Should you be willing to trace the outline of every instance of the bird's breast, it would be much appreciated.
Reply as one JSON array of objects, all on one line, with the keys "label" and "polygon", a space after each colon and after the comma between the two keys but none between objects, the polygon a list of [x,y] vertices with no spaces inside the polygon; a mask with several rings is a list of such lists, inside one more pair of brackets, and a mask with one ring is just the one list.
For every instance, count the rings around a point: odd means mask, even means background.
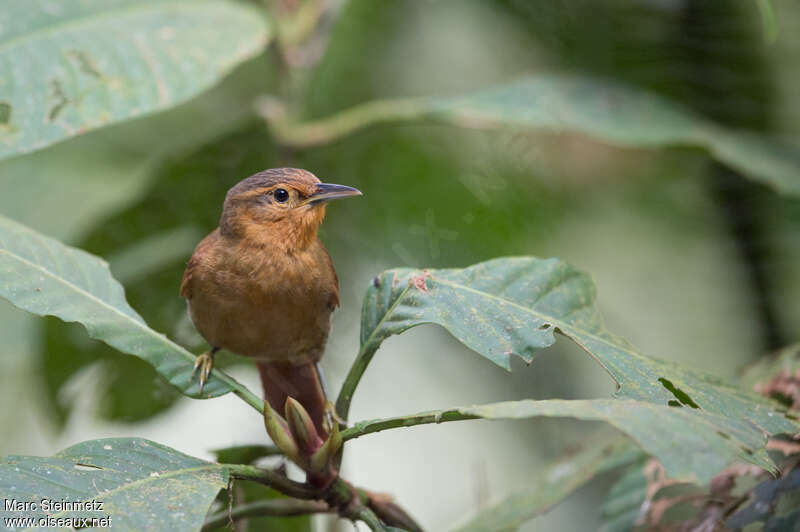
[{"label": "bird's breast", "polygon": [[189,304],[190,314],[197,328],[212,345],[225,348],[235,353],[264,360],[317,361],[322,355],[330,327],[330,315],[338,302],[338,287],[335,273],[326,252],[320,243],[301,252],[293,253],[272,253],[263,249],[235,249],[222,250],[213,270],[201,274],[209,278],[197,284]]}]

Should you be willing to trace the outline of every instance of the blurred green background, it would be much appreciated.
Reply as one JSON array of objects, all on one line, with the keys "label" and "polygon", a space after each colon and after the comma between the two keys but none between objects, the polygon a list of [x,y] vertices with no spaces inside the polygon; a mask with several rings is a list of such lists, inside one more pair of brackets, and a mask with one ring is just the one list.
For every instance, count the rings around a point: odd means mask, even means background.
[{"label": "blurred green background", "polygon": [[[755,0],[560,0],[549,2],[518,0],[353,0],[335,3],[322,29],[331,33],[318,47],[319,57],[287,74],[271,49],[241,65],[215,88],[172,110],[103,129],[0,164],[0,213],[107,259],[131,302],[151,326],[199,353],[204,348],[177,294],[182,272],[195,243],[216,226],[226,190],[242,178],[267,167],[299,166],[325,180],[359,187],[365,198],[331,206],[321,232],[339,273],[342,297],[324,362],[331,388],[337,390],[357,350],[361,296],[374,275],[391,266],[458,267],[501,255],[559,256],[593,275],[608,328],[628,338],[644,352],[728,376],[771,349],[795,340],[800,318],[800,203],[728,171],[696,149],[640,150],[615,148],[580,135],[461,129],[431,122],[378,125],[320,147],[298,150],[277,145],[253,104],[260,95],[280,95],[300,117],[320,119],[356,104],[380,98],[460,94],[541,71],[567,71],[610,77],[652,90],[727,125],[794,137],[800,136],[800,3],[773,0],[774,26]],[[107,436],[143,436],[202,458],[221,446],[265,441],[262,420],[232,396],[193,402],[170,388],[147,363],[88,339],[81,327],[30,317],[0,301],[0,404],[1,454],[49,454],[82,440]],[[586,444],[603,425],[559,420],[538,420],[524,423],[480,422],[422,427],[373,435],[350,443],[344,472],[353,482],[392,493],[430,530],[441,530],[473,514],[477,508],[526,485],[535,470],[577,444]],[[529,367],[519,364],[508,374],[470,352],[438,328],[423,327],[385,342],[357,393],[351,415],[354,420],[515,398],[585,398],[611,395],[612,379],[574,346],[560,342]],[[525,529],[589,530],[598,524],[604,477]],[[222,356],[234,376],[256,389],[258,380],[252,365]]]}]

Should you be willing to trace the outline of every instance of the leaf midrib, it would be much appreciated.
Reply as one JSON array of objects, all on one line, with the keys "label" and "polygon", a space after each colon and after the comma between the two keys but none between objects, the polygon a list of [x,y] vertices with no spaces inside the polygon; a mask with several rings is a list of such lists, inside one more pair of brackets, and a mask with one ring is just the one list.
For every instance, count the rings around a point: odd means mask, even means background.
[{"label": "leaf midrib", "polygon": [[[195,358],[192,354],[162,335],[150,328],[145,322],[136,320],[131,316],[122,312],[116,307],[104,301],[93,294],[85,290],[66,279],[55,274],[41,265],[33,262],[5,248],[0,250],[0,255],[5,254],[18,261],[41,272],[57,282],[76,293],[84,296],[103,308],[111,310],[115,314],[120,316],[128,323],[133,324],[148,336],[154,338],[171,350],[179,354],[189,362],[192,362]],[[215,370],[215,376],[229,387],[229,391],[233,391],[236,387],[229,381],[230,377],[219,370]]]},{"label": "leaf midrib", "polygon": [[109,9],[105,9],[99,12],[91,12],[79,17],[62,20],[56,19],[54,24],[48,25],[27,33],[22,33],[10,39],[0,43],[0,55],[15,47],[28,41],[34,41],[44,36],[55,34],[70,29],[84,25],[90,25],[103,20],[117,16],[121,18],[133,14],[145,13],[149,11],[160,11],[176,6],[196,7],[200,3],[212,4],[211,0],[170,0],[159,2],[148,0],[147,2]]},{"label": "leaf midrib", "polygon": [[[95,495],[87,499],[80,501],[84,503],[121,492],[125,491],[139,485],[170,478],[183,474],[205,471],[214,471],[221,472],[225,471],[225,467],[218,464],[209,463],[205,465],[189,468],[173,470],[163,473],[156,471],[149,472],[147,476],[106,491],[99,492]],[[55,514],[51,514],[50,517],[58,517],[70,512],[66,510]],[[157,473],[157,476],[149,476],[153,472]]]},{"label": "leaf midrib", "polygon": [[[599,341],[612,348],[617,349],[640,359],[644,358],[641,354],[635,351],[625,348],[613,343],[608,339],[597,335],[579,327],[574,326],[552,316],[519,304],[512,300],[495,295],[488,292],[477,290],[465,285],[445,280],[435,276],[430,276],[434,281],[458,289],[473,293],[486,298],[499,301],[521,310],[521,311],[531,314],[544,321],[553,324],[553,326],[563,330],[567,330],[576,336],[582,335]],[[598,358],[579,342],[577,343],[594,358]],[[615,377],[616,383],[621,384]],[[601,360],[601,365],[605,365]]]},{"label": "leaf midrib", "polygon": [[378,331],[383,327],[388,317],[393,314],[396,308],[408,292],[411,285],[407,285],[399,294],[393,303],[385,312],[368,337],[362,344],[362,346],[357,356],[357,361],[366,352],[366,348],[372,344]]},{"label": "leaf midrib", "polygon": [[[550,322],[556,327],[562,330],[587,353],[599,363],[611,376],[618,385],[623,385],[610,370],[608,366],[617,367],[605,360],[598,357],[579,340],[581,336],[593,339],[613,349],[620,351],[637,359],[646,361],[647,357],[636,351],[612,342],[612,340],[603,337],[577,326],[567,324],[563,321],[541,312],[519,304],[512,300],[495,295],[488,292],[480,291],[459,283],[448,281],[433,275],[429,277],[436,282],[455,288],[471,292],[483,297],[503,302],[524,312],[529,313],[545,321]],[[740,392],[741,390],[724,386],[729,393],[733,391]]]}]

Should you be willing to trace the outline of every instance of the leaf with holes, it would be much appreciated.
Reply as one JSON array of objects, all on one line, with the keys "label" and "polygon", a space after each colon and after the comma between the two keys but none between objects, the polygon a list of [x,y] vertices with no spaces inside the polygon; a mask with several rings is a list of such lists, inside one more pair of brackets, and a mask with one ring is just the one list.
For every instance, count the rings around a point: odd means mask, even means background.
[{"label": "leaf with holes", "polygon": [[[99,518],[110,517],[112,528],[122,530],[199,530],[215,495],[228,484],[228,472],[224,466],[193,458],[168,447],[144,439],[115,438],[83,442],[50,457],[10,456],[0,461],[0,493],[9,500],[15,501],[12,508],[7,504],[0,511],[3,519],[17,517],[39,519],[47,516],[53,520],[62,517]],[[66,508],[47,508],[45,500],[61,503],[92,503],[83,511]],[[23,524],[20,529],[36,529]]]},{"label": "leaf with holes", "polygon": [[461,413],[489,419],[525,419],[535,417],[567,417],[584,420],[597,420],[609,423],[630,436],[648,453],[658,459],[671,478],[705,484],[734,460],[746,461],[772,472],[778,471],[765,449],[766,439],[761,431],[751,423],[741,419],[687,408],[664,406],[642,401],[611,399],[590,400],[532,400],[512,401],[458,409]]},{"label": "leaf with holes", "polygon": [[[773,467],[763,451],[765,439],[761,431],[771,434],[796,432],[800,426],[794,418],[778,409],[778,405],[756,394],[741,389],[720,378],[665,361],[645,356],[625,340],[606,331],[595,304],[595,288],[589,277],[557,259],[500,258],[461,269],[424,270],[401,269],[389,270],[378,276],[368,288],[362,312],[361,352],[346,382],[363,372],[371,357],[386,338],[421,324],[430,323],[441,325],[464,344],[501,367],[509,369],[512,355],[530,363],[540,350],[554,344],[556,331],[577,343],[609,372],[618,384],[616,398],[635,400],[640,416],[631,411],[630,416],[644,422],[661,423],[656,414],[668,413],[676,428],[691,432],[703,427],[717,426],[724,435],[703,431],[720,441],[717,450],[725,451],[724,460],[714,462],[714,467],[722,467],[725,461],[746,457],[764,467]],[[340,414],[346,416],[350,398],[343,394],[339,399]],[[705,453],[690,456],[691,446],[681,451],[687,464]],[[666,407],[644,415],[646,403]],[[614,419],[624,419],[623,410],[614,414]],[[587,415],[593,419],[603,419],[599,413]]]},{"label": "leaf with holes", "polygon": [[6,0],[0,13],[0,69],[8,74],[4,83],[0,84],[0,158],[35,150],[92,129],[174,106],[196,95],[226,75],[234,66],[263,49],[268,40],[267,26],[259,13],[239,3],[217,0],[85,0],[81,2],[52,2],[48,0]]},{"label": "leaf with holes", "polygon": [[[111,275],[104,261],[83,251],[65,245],[0,215],[0,296],[20,308],[38,315],[52,315],[68,322],[78,322],[85,326],[90,336],[100,340],[123,352],[136,355],[152,364],[161,375],[186,395],[200,398],[198,381],[191,377],[195,356],[162,334],[152,330],[126,301],[123,288]],[[240,395],[249,397],[252,404],[261,404],[260,400],[224,372],[215,370],[204,387],[202,397],[213,397],[233,391]]]},{"label": "leaf with holes", "polygon": [[647,478],[644,472],[644,464],[640,462],[628,468],[624,473],[611,487],[602,506],[603,525],[600,532],[623,532],[632,530],[644,512],[643,507],[647,498]]}]

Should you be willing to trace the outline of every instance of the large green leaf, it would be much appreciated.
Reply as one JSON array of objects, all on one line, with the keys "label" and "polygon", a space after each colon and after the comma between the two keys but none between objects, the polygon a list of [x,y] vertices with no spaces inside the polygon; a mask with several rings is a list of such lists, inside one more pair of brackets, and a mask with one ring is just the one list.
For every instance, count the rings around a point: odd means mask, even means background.
[{"label": "large green leaf", "polygon": [[635,524],[641,516],[647,496],[647,478],[644,472],[644,465],[640,462],[629,467],[625,472],[614,484],[609,491],[603,505],[602,513],[604,522],[600,532],[627,532],[633,529]]},{"label": "large green leaf", "polygon": [[800,194],[800,144],[754,132],[727,129],[655,94],[610,80],[581,75],[541,74],[478,92],[461,96],[421,98],[410,100],[391,100],[371,102],[314,123],[294,125],[275,123],[275,132],[285,143],[303,146],[327,142],[358,129],[380,122],[431,118],[465,127],[530,129],[562,133],[580,133],[617,146],[651,148],[681,146],[705,149],[714,157],[754,179],[767,184],[782,192]]},{"label": "large green leaf", "polygon": [[485,127],[507,126],[540,129],[556,132],[578,132],[618,146],[631,147],[693,146],[706,149],[716,158],[754,179],[761,181],[784,193],[800,194],[800,144],[748,131],[740,131],[723,128],[655,94],[608,80],[574,75],[540,75],[458,99],[438,101],[435,105],[434,115],[460,124]]},{"label": "large green leaf", "polygon": [[[38,315],[52,315],[68,322],[78,322],[85,326],[90,336],[103,341],[122,352],[136,355],[151,363],[162,376],[188,396],[200,397],[197,379],[190,378],[195,356],[163,335],[149,328],[144,321],[127,303],[122,286],[112,277],[104,261],[80,250],[62,244],[0,215],[0,295],[18,307]],[[244,397],[253,406],[260,404],[260,400],[224,372],[216,370],[204,388],[202,397],[213,397],[232,391]]]},{"label": "large green leaf", "polygon": [[240,4],[219,0],[87,0],[80,2],[55,3],[44,0],[7,0],[0,12],[0,69],[7,73],[0,85],[0,158],[31,151],[98,127],[173,106],[186,100],[212,85],[240,62],[263,49],[268,37],[265,21],[258,12]]},{"label": "large green leaf", "polygon": [[[9,500],[14,499],[17,503],[34,502],[37,508],[26,511],[10,511],[4,506],[0,511],[3,519],[17,517],[38,519],[48,516],[52,518],[73,517],[102,518],[111,517],[111,528],[118,530],[199,530],[215,495],[229,483],[227,467],[194,458],[162,445],[144,439],[115,438],[83,442],[50,457],[10,456],[0,461],[0,493]],[[96,511],[56,511],[43,507],[43,500],[58,502],[80,502],[97,501],[103,508]],[[12,528],[36,530],[43,527],[21,524]]]},{"label": "large green leaf", "polygon": [[567,417],[576,419],[607,422],[627,434],[647,452],[659,460],[670,476],[690,482],[704,484],[708,482],[721,470],[734,461],[747,461],[773,473],[777,468],[765,449],[766,439],[761,429],[745,419],[710,413],[686,407],[660,405],[649,402],[625,399],[563,400],[536,400],[512,401],[428,412],[402,417],[359,421],[341,433],[345,441],[371,433],[388,429],[422,424],[475,419],[525,419],[537,417]]},{"label": "large green leaf", "polygon": [[530,482],[531,487],[513,494],[490,506],[456,529],[459,532],[484,532],[513,531],[525,522],[548,511],[554,506],[599,474],[627,464],[638,458],[638,450],[632,448],[628,441],[617,441],[611,444],[604,444],[602,438],[578,452],[570,454],[536,475]]},{"label": "large green leaf", "polygon": [[772,472],[778,471],[764,448],[766,440],[758,427],[740,418],[713,414],[684,407],[663,406],[641,401],[609,399],[590,400],[551,400],[539,401],[527,400],[506,402],[458,409],[464,414],[490,419],[523,419],[533,417],[570,417],[583,420],[598,420],[608,422],[630,436],[647,452],[658,459],[671,477],[704,485],[735,459],[752,463]]},{"label": "large green leaf", "polygon": [[[693,439],[692,434],[705,434],[711,447],[682,447],[668,468],[672,474],[686,476],[689,471],[685,465],[692,463],[698,467],[697,479],[706,479],[732,460],[745,458],[767,468],[773,467],[763,450],[764,434],[794,433],[799,426],[795,419],[778,410],[776,404],[756,394],[741,389],[717,377],[662,360],[646,357],[625,340],[608,332],[604,327],[595,304],[595,288],[589,277],[557,259],[503,258],[480,263],[464,269],[421,270],[403,269],[390,270],[375,278],[367,291],[362,313],[361,350],[337,402],[340,415],[347,416],[353,390],[378,347],[388,337],[424,323],[440,324],[465,345],[500,366],[509,369],[511,356],[517,356],[530,363],[538,351],[554,344],[556,331],[576,342],[609,372],[619,385],[615,398],[634,400],[622,402],[535,403],[526,406],[526,415],[560,415],[589,419],[605,419],[628,433],[640,432],[646,424],[661,424],[686,433],[682,437]],[[722,455],[715,461],[708,456],[711,448]]]}]

